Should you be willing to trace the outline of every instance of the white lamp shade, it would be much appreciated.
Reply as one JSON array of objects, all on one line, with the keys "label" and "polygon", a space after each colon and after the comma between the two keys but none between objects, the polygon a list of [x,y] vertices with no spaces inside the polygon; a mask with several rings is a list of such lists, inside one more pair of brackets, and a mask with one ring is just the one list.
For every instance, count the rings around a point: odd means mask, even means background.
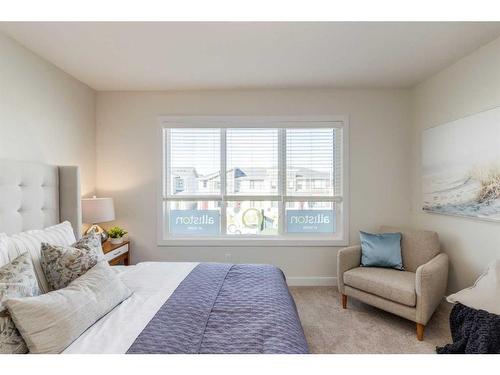
[{"label": "white lamp shade", "polygon": [[98,198],[95,197],[91,198],[86,198],[82,199],[82,222],[89,224],[93,224],[107,222],[115,220],[115,216],[113,200],[112,198]]}]

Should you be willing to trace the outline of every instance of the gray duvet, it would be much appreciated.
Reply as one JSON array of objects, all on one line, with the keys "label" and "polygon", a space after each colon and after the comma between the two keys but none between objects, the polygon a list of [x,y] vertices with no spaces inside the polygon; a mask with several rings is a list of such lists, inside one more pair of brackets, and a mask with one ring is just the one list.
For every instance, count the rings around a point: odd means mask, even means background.
[{"label": "gray duvet", "polygon": [[239,265],[208,263],[201,263],[187,276],[144,329],[129,349],[127,353],[308,353],[308,347],[293,299],[288,290],[283,273],[278,268],[268,265]]}]

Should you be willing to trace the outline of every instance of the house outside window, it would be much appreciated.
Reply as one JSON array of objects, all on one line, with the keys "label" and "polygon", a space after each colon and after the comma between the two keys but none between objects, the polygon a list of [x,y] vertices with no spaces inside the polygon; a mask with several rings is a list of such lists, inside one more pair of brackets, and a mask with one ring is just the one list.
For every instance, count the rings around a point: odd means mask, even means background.
[{"label": "house outside window", "polygon": [[184,189],[184,179],[183,181],[182,177],[176,177],[175,180],[175,189],[176,193],[182,192]]}]

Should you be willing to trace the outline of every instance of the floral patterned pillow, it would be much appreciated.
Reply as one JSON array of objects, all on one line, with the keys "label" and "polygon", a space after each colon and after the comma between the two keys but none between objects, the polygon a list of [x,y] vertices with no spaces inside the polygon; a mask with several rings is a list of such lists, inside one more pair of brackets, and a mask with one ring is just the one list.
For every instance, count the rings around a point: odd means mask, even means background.
[{"label": "floral patterned pillow", "polygon": [[98,263],[104,259],[99,235],[91,233],[70,246],[66,246],[54,245],[46,243],[41,243],[41,265],[48,283],[51,290],[57,290],[66,287],[71,282],[84,274]]},{"label": "floral patterned pillow", "polygon": [[26,343],[20,334],[15,325],[8,312],[4,311],[3,313],[0,313],[0,354],[24,354],[28,353],[28,349]]},{"label": "floral patterned pillow", "polygon": [[104,255],[101,241],[101,237],[99,233],[89,233],[70,246],[78,249],[87,248],[95,251],[99,258],[99,260],[104,260]]},{"label": "floral patterned pillow", "polygon": [[40,291],[30,256],[27,252],[22,254],[9,263],[0,268],[0,354],[20,354],[28,352],[27,346],[14,324],[5,306],[5,301],[10,298],[17,298],[38,296]]}]

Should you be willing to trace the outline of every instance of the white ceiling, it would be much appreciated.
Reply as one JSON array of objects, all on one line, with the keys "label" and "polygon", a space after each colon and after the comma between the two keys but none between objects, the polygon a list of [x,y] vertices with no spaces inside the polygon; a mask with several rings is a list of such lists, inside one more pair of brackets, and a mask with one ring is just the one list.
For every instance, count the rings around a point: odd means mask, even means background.
[{"label": "white ceiling", "polygon": [[96,90],[154,90],[252,88],[329,87],[410,87],[421,81],[500,35],[500,23],[338,23],[170,23],[59,23],[9,22],[0,24],[0,29],[39,55]]}]

